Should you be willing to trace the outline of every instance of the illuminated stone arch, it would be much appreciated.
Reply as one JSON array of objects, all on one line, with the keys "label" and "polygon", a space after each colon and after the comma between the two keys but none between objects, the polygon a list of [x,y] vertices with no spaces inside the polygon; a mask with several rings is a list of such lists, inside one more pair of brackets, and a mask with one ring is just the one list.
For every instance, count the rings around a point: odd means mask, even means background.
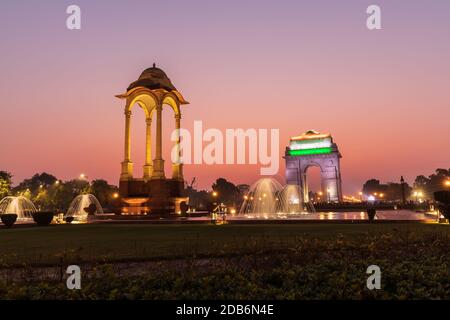
[{"label": "illuminated stone arch", "polygon": [[342,186],[340,168],[340,158],[342,157],[330,134],[323,134],[310,130],[299,136],[291,138],[290,146],[286,148],[285,158],[286,162],[286,180],[287,184],[299,185],[302,191],[302,195],[305,202],[309,202],[309,193],[307,179],[307,170],[312,166],[320,167],[321,183],[321,189],[328,202],[342,202]]}]

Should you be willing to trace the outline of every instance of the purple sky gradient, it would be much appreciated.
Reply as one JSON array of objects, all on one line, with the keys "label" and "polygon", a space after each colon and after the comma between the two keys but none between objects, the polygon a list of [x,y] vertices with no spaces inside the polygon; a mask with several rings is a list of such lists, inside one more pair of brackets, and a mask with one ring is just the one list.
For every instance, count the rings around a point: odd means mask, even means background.
[{"label": "purple sky gradient", "polygon": [[[205,128],[280,128],[281,153],[290,137],[312,128],[332,133],[343,155],[342,166],[345,193],[356,193],[366,179],[375,177],[385,181],[398,181],[401,174],[411,183],[417,174],[428,174],[438,167],[450,168],[450,1],[381,1],[377,0],[331,1],[34,1],[2,1],[0,5],[1,56],[0,61],[0,170],[12,171],[16,183],[37,172],[47,171],[63,179],[71,179],[84,171],[90,179],[103,178],[117,185],[123,153],[123,102],[113,96],[124,92],[129,83],[154,62],[163,69],[191,104],[183,109],[182,126],[191,130],[194,120],[203,120]],[[196,175],[199,187],[208,187],[216,177],[222,176],[236,183],[251,183],[259,178],[259,166],[209,166],[189,165],[184,168],[188,181]],[[136,107],[134,111],[132,155],[137,175],[142,171],[145,127],[143,112]],[[70,31],[65,28],[66,6],[76,4],[82,8],[82,31]],[[382,7],[382,31],[369,31],[366,27],[366,7],[376,3]],[[174,126],[171,113],[164,110],[166,136]],[[168,164],[170,147],[166,142],[165,155]],[[283,162],[278,178],[284,175]]]}]

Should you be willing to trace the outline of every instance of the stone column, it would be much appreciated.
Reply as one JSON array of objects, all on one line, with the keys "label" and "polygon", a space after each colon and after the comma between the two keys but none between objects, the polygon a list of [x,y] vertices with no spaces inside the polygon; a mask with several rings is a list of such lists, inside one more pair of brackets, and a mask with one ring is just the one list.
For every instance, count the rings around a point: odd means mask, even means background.
[{"label": "stone column", "polygon": [[152,120],[150,116],[146,119],[146,143],[145,160],[145,164],[143,170],[143,176],[144,180],[147,180],[151,178],[153,171],[152,155],[151,144],[151,126]]},{"label": "stone column", "polygon": [[126,109],[125,112],[125,131],[124,154],[124,160],[122,163],[122,167],[121,180],[127,180],[131,178],[132,178],[133,172],[133,165],[131,161],[131,138],[130,134],[131,120],[131,110]]},{"label": "stone column", "polygon": [[176,113],[175,118],[175,128],[177,136],[175,148],[176,148],[176,157],[175,161],[172,165],[172,178],[175,179],[179,180],[183,180],[183,176],[180,149],[181,135],[180,137],[181,119],[181,115]]},{"label": "stone column", "polygon": [[153,164],[153,170],[152,179],[163,179],[165,178],[164,169],[164,161],[162,158],[162,105],[163,104],[159,103],[156,107],[157,115],[156,140],[156,155]]}]

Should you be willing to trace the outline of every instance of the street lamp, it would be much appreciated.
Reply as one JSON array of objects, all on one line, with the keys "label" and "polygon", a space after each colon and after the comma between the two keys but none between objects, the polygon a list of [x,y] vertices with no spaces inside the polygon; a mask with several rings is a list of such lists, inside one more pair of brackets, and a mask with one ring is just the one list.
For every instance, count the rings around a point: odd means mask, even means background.
[{"label": "street lamp", "polygon": [[119,195],[117,192],[113,194],[113,198],[116,199],[120,196]]},{"label": "street lamp", "polygon": [[412,194],[415,196],[416,200],[417,203],[419,200],[419,198],[422,198],[424,194],[422,194],[424,193],[420,191],[416,191]]},{"label": "street lamp", "polygon": [[449,179],[444,182],[444,186],[450,188],[450,179]]}]

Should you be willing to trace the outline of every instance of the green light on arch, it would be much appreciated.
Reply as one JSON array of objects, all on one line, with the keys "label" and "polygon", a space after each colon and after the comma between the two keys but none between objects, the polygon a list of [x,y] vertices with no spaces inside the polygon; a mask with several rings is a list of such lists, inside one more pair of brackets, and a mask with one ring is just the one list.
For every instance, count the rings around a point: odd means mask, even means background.
[{"label": "green light on arch", "polygon": [[328,147],[324,148],[307,149],[299,150],[289,150],[289,155],[292,156],[312,155],[319,154],[328,154],[332,152],[332,151],[331,147]]}]

